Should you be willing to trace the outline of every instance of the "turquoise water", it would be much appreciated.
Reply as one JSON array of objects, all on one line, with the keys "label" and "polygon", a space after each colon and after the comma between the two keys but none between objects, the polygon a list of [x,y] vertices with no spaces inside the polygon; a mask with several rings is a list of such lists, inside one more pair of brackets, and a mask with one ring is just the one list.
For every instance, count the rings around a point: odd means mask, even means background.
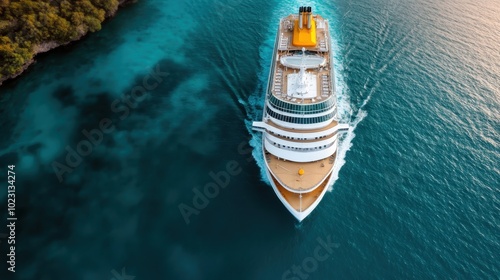
[{"label": "turquoise water", "polygon": [[[16,275],[1,269],[2,279],[131,279],[201,279],[499,279],[500,221],[500,117],[500,6],[498,1],[415,1],[368,0],[319,2],[241,1],[143,1],[123,9],[98,32],[77,43],[39,57],[36,64],[21,77],[0,87],[0,164],[16,164]],[[282,205],[263,176],[261,156],[251,148],[259,146],[259,134],[250,131],[251,121],[260,118],[277,21],[305,4],[331,21],[339,102],[342,119],[352,125],[340,151],[342,166],[335,172],[338,178],[315,211],[299,225]],[[75,149],[89,154],[66,159]],[[210,197],[203,201],[196,193],[207,189]],[[126,95],[140,94],[139,102],[127,101]],[[7,193],[1,191],[2,209],[6,209]],[[95,145],[88,141],[83,129],[93,135]],[[6,241],[0,247],[5,265]],[[60,179],[53,168],[59,165]],[[103,130],[101,120],[108,120]]]}]

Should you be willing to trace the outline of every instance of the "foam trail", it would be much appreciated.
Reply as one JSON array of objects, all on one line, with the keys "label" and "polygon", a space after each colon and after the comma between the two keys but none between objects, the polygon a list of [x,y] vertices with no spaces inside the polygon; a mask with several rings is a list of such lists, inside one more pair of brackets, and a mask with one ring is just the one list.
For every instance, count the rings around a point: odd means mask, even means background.
[{"label": "foam trail", "polygon": [[[347,132],[340,140],[339,143],[337,159],[334,169],[332,172],[333,179],[332,184],[327,191],[332,191],[334,183],[338,178],[339,171],[346,161],[345,159],[347,151],[349,151],[352,146],[352,142],[356,135],[354,132],[357,126],[368,114],[363,108],[367,105],[371,98],[373,94],[376,90],[377,86],[371,87],[371,89],[367,97],[356,112],[352,121],[349,121],[349,128]],[[341,116],[340,120],[344,120],[347,118],[348,108],[347,103],[340,101],[338,107],[339,105],[339,111],[342,111],[343,116]],[[351,114],[350,120],[352,117],[352,109],[349,111]]]},{"label": "foam trail", "polygon": [[332,184],[327,191],[333,191],[333,186],[335,182],[339,177],[338,176],[341,168],[346,162],[345,158],[347,153],[353,145],[352,141],[355,137],[356,134],[354,132],[357,126],[367,115],[366,111],[360,109],[357,113],[353,121],[349,123],[349,128],[347,133],[340,139],[337,158],[334,169],[332,172],[333,179]]},{"label": "foam trail", "polygon": [[265,93],[267,86],[270,65],[277,29],[276,22],[289,11],[293,10],[293,7],[287,7],[284,4],[280,10],[276,10],[272,17],[271,24],[268,29],[267,39],[263,43],[260,48],[259,53],[261,69],[258,78],[258,84],[256,90],[248,97],[247,110],[247,115],[248,121],[245,121],[247,129],[252,137],[249,143],[253,149],[252,154],[256,162],[260,169],[261,176],[261,180],[267,184],[270,185],[262,152],[262,132],[252,131],[252,121],[257,120],[261,120],[263,111],[263,107],[265,99]]},{"label": "foam trail", "polygon": [[349,60],[349,56],[352,50],[350,43],[347,46],[347,51],[343,52],[339,45],[337,38],[341,37],[337,33],[336,24],[337,22],[333,14],[325,15],[331,18],[330,25],[330,33],[333,38],[330,43],[333,53],[335,82],[337,98],[337,102],[338,116],[341,123],[349,123],[349,129],[347,133],[340,137],[337,157],[333,172],[332,173],[333,179],[328,191],[332,190],[335,183],[338,178],[339,172],[341,168],[346,162],[345,158],[347,152],[352,146],[352,140],[354,139],[355,135],[354,131],[357,125],[364,117],[366,113],[363,114],[358,110],[353,121],[351,121],[353,113],[353,105],[350,99],[350,91],[347,85],[344,66],[345,62]]},{"label": "foam trail", "polygon": [[251,127],[252,125],[252,121],[245,120],[247,121],[245,121],[247,128],[249,130],[252,137],[249,142],[250,146],[253,148],[252,152],[252,156],[253,156],[257,164],[260,168],[261,180],[270,186],[270,182],[266,173],[266,167],[262,151],[262,137],[260,132],[253,131]]}]

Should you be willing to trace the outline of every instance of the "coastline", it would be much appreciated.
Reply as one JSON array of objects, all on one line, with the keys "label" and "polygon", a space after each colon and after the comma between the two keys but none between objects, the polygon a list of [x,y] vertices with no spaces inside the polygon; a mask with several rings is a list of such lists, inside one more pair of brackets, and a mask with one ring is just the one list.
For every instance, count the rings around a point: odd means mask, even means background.
[{"label": "coastline", "polygon": [[[49,41],[38,44],[33,47],[33,58],[26,62],[19,71],[11,75],[3,77],[0,77],[0,86],[2,86],[3,82],[16,78],[23,74],[32,64],[36,62],[36,55],[48,52],[59,47],[68,45],[71,43],[76,42],[80,40],[85,36],[92,32],[88,30],[83,32],[75,39],[71,40],[61,43],[53,41]],[[105,19],[103,22],[115,16],[119,9],[120,8],[125,6],[129,4],[136,3],[138,0],[120,0],[116,10],[112,11]]]}]

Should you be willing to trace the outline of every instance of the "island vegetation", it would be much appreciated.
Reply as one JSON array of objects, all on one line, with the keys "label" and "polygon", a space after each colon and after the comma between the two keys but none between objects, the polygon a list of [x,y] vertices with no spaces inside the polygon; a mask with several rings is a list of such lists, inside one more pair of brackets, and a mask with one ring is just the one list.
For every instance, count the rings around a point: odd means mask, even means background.
[{"label": "island vegetation", "polygon": [[0,84],[4,80],[19,74],[32,62],[35,55],[61,45],[77,40],[89,32],[94,32],[101,29],[101,23],[108,17],[114,15],[120,4],[127,1],[121,0],[5,0],[0,0]]}]

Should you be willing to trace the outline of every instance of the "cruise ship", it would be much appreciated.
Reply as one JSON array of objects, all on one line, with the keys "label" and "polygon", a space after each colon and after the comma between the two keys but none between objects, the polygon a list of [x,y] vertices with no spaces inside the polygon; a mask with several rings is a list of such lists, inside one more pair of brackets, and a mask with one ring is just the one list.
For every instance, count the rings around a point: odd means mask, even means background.
[{"label": "cruise ship", "polygon": [[278,198],[297,220],[301,221],[309,215],[319,204],[332,182],[338,151],[339,135],[348,130],[348,125],[339,123],[337,112],[337,105],[333,63],[328,20],[316,14],[312,14],[311,7],[299,7],[299,13],[290,15],[280,20],[271,63],[262,121],[253,121],[253,129],[262,132],[262,150],[265,160],[267,176]]}]

